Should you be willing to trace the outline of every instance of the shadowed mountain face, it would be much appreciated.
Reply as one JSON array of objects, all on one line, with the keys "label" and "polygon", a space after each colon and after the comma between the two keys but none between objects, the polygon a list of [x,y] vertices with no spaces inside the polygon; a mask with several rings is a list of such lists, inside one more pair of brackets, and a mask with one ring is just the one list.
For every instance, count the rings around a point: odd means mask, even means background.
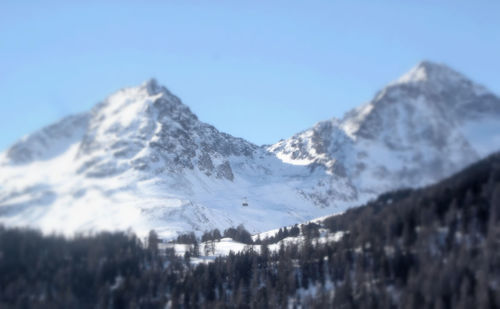
[{"label": "shadowed mountain face", "polygon": [[[21,140],[0,156],[0,222],[9,225],[27,225],[69,233],[92,230],[133,228],[140,234],[154,228],[167,238],[179,232],[227,227],[243,223],[252,233],[291,224],[348,208],[385,191],[407,186],[421,186],[438,180],[500,148],[500,99],[446,66],[424,62],[380,91],[373,100],[349,112],[341,119],[333,119],[318,123],[312,128],[267,148],[261,147],[219,131],[214,127],[202,122],[175,96],[152,80],[140,86],[121,90],[107,98],[88,113],[68,117]],[[241,206],[246,200],[249,207]]]}]

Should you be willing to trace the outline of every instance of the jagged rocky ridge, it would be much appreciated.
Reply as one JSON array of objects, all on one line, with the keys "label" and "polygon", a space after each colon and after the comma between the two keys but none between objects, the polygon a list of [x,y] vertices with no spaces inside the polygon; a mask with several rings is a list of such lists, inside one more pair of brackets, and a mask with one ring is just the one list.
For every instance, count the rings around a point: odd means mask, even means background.
[{"label": "jagged rocky ridge", "polygon": [[341,119],[333,119],[318,123],[312,128],[266,148],[218,131],[212,126],[202,122],[175,96],[152,80],[140,86],[119,90],[87,113],[69,117],[22,139],[0,156],[0,224],[38,226],[46,231],[79,232],[92,230],[133,228],[141,234],[154,227],[165,237],[175,236],[177,232],[223,228],[242,223],[254,233],[340,211],[365,201],[385,191],[407,186],[418,187],[441,179],[484,156],[500,148],[500,98],[444,65],[422,62],[406,74],[380,91],[373,100],[349,112]]}]

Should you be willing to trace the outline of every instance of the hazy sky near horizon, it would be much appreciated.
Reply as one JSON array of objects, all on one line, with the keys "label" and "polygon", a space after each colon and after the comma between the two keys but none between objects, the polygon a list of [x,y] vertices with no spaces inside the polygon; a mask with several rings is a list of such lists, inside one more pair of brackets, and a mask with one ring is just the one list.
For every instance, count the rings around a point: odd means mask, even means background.
[{"label": "hazy sky near horizon", "polygon": [[178,96],[204,121],[214,125],[220,130],[259,144],[270,144],[307,128],[321,120],[341,116],[350,109],[368,100],[382,87],[424,59],[444,63],[500,94],[500,1],[186,1],[7,1],[0,2],[0,150],[4,149],[21,137],[70,114],[85,111],[118,89],[139,84],[152,76]]}]

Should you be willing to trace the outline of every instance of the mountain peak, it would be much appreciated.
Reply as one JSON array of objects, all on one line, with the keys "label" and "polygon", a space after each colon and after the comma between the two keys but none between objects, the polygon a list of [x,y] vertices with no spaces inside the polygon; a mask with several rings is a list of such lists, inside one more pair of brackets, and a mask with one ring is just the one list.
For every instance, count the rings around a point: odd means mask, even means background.
[{"label": "mountain peak", "polygon": [[425,83],[435,83],[437,82],[442,83],[457,82],[467,80],[463,75],[457,72],[446,65],[433,62],[429,61],[422,61],[415,66],[397,80],[395,84]]},{"label": "mountain peak", "polygon": [[447,65],[440,63],[435,62],[427,60],[421,60],[416,66],[416,67],[425,69],[426,70],[450,70],[450,69]]},{"label": "mountain peak", "polygon": [[157,80],[154,78],[150,78],[141,84],[141,87],[145,88],[147,91],[149,95],[154,95],[159,93],[164,90],[165,90],[165,88],[158,84]]},{"label": "mountain peak", "polygon": [[[428,61],[422,61],[415,66],[395,81],[389,84],[384,90],[392,88],[401,89],[400,85],[408,89],[408,85],[412,89],[416,87],[420,93],[425,93],[454,95],[456,97],[478,96],[479,97],[493,95],[490,91],[483,86],[472,81],[464,75],[444,64]],[[381,94],[386,93],[382,90]]]}]

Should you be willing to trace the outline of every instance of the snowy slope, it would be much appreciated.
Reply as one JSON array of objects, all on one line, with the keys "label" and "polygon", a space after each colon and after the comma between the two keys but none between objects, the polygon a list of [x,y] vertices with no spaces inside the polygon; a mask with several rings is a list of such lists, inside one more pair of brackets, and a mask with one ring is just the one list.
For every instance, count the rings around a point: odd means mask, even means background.
[{"label": "snowy slope", "polygon": [[261,147],[222,132],[198,119],[178,98],[152,80],[139,86],[123,89],[112,95],[87,113],[70,117],[24,138],[0,155],[0,224],[37,227],[47,232],[56,231],[66,233],[132,228],[141,235],[154,228],[164,237],[174,237],[178,232],[222,229],[242,223],[252,232],[256,233],[342,211],[387,190],[403,186],[421,186],[446,176],[500,147],[500,100],[486,90],[445,66],[424,62],[379,92],[373,100],[350,112],[343,118],[320,122],[312,128],[267,148]]}]

